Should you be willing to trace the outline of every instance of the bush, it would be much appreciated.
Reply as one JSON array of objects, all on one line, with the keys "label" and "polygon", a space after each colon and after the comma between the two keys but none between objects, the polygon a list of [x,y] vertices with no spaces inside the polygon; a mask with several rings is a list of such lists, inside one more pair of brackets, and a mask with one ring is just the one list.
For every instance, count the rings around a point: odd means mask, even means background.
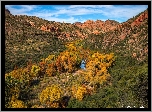
[{"label": "bush", "polygon": [[69,100],[67,108],[85,108],[84,104],[82,103],[83,102],[76,99],[72,99],[74,98],[70,99],[70,102]]},{"label": "bush", "polygon": [[118,105],[118,97],[117,93],[116,93],[114,88],[110,87],[104,87],[106,88],[99,89],[97,93],[93,95],[86,95],[83,100],[80,101],[76,99],[71,98],[73,99],[70,99],[70,100],[68,104],[67,108],[116,108]]},{"label": "bush", "polygon": [[136,60],[132,59],[133,58],[117,57],[116,61],[115,62],[115,66],[114,66],[109,69],[112,79],[112,86],[116,88],[117,88],[117,92],[119,97],[119,102],[124,106],[122,107],[127,107],[128,105],[132,107],[134,106],[137,108],[138,108],[143,105],[144,107],[148,107],[148,71],[148,64],[144,64],[144,63],[139,65]]},{"label": "bush", "polygon": [[114,60],[114,55],[113,53],[109,54],[101,54],[97,52],[98,53],[95,53],[91,56],[88,58],[88,61],[86,65],[86,71],[83,72],[85,73],[83,73],[85,81],[96,84],[97,83],[102,84],[108,80],[110,79],[110,74],[108,73],[108,69],[112,64]]},{"label": "bush", "polygon": [[9,109],[10,108],[27,108],[27,107],[24,103],[23,101],[19,100],[14,100],[13,102],[13,99],[10,103]]},{"label": "bush", "polygon": [[58,85],[51,85],[51,86],[46,88],[40,93],[39,97],[41,104],[48,104],[48,105],[52,104],[53,105],[52,103],[55,101],[59,101],[62,95],[62,91]]},{"label": "bush", "polygon": [[77,86],[72,86],[72,95],[77,99],[81,101],[87,93],[87,88],[84,86],[79,86],[81,85]]},{"label": "bush", "polygon": [[12,97],[15,97],[13,98],[18,99],[18,97],[24,97],[19,93],[23,91],[28,92],[30,83],[30,79],[29,74],[27,70],[28,69],[19,68],[21,69],[14,70],[11,72],[7,74],[5,74],[5,104],[6,108],[8,107],[8,103],[10,102]]},{"label": "bush", "polygon": [[30,73],[31,77],[37,77],[40,71],[40,67],[36,65],[33,65],[31,69],[31,75]]}]

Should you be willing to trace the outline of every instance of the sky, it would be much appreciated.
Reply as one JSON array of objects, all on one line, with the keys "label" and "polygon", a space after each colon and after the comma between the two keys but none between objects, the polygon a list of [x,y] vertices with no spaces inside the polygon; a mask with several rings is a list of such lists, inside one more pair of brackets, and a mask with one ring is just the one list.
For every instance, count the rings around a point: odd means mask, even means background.
[{"label": "sky", "polygon": [[50,21],[63,22],[67,23],[84,22],[87,20],[94,20],[92,21],[100,20],[105,21],[109,19],[110,20],[114,20],[119,22],[120,23],[127,21],[128,19],[133,17],[134,16],[135,16],[141,12],[142,12],[148,8],[148,5],[5,5],[5,9],[6,8],[14,15],[21,15],[36,16],[43,19]]}]

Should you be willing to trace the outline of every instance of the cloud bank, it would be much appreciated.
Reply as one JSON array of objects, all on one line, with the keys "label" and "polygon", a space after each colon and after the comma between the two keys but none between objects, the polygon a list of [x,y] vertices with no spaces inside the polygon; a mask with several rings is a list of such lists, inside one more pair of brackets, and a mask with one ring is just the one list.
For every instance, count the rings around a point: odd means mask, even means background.
[{"label": "cloud bank", "polygon": [[10,12],[14,15],[21,15],[36,16],[50,21],[63,22],[63,21],[69,23],[80,22],[84,22],[89,19],[94,20],[102,20],[104,21],[108,19],[113,20],[115,20],[121,23],[122,22],[124,22],[143,11],[147,9],[148,7],[148,5],[6,5],[5,7],[10,10]]}]

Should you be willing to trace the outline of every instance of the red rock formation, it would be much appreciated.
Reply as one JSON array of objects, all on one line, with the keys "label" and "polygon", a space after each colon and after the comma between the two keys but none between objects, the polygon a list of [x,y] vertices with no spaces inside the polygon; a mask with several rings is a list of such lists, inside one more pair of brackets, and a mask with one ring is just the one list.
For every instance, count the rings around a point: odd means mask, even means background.
[{"label": "red rock formation", "polygon": [[60,31],[61,31],[59,27],[56,27],[52,25],[42,25],[40,28],[40,30],[52,32],[55,32],[58,36]]},{"label": "red rock formation", "polygon": [[[75,23],[75,25],[81,28],[87,28],[91,31],[87,31],[91,33],[96,33],[98,31],[99,33],[99,29],[101,31],[107,32],[106,31],[114,30],[118,24],[118,23],[115,22],[111,20],[104,21],[106,22],[99,20],[95,21],[91,20],[87,20],[87,21],[83,23],[78,23],[80,22]],[[96,30],[95,32],[93,31]]]},{"label": "red rock formation", "polygon": [[70,38],[70,34],[68,33],[66,33],[66,38]]},{"label": "red rock formation", "polygon": [[118,37],[122,40],[124,40],[126,36],[125,34],[122,34]]},{"label": "red rock formation", "polygon": [[99,35],[97,34],[101,33],[97,30],[94,30],[96,31],[93,31],[93,34]]},{"label": "red rock formation", "polygon": [[148,11],[145,12],[138,17],[131,25],[132,27],[135,26],[139,26],[144,20],[148,18]]},{"label": "red rock formation", "polygon": [[30,22],[32,21],[29,22],[31,26],[35,26],[34,22]]},{"label": "red rock formation", "polygon": [[46,31],[46,28],[43,24],[40,29],[41,30]]}]

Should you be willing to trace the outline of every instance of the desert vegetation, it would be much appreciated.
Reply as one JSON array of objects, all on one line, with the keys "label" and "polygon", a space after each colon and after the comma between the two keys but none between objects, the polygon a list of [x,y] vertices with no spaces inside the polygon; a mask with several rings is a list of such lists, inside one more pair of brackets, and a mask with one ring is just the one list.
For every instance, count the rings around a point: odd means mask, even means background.
[{"label": "desert vegetation", "polygon": [[[99,20],[97,21],[93,21],[89,20],[83,23],[74,23],[76,24],[53,22],[55,21],[48,21],[37,17],[22,15],[18,16],[10,14],[10,11],[6,10],[5,21],[5,108],[123,108],[129,106],[138,108],[142,106],[148,109],[148,14],[148,9],[136,16],[121,24],[113,20],[108,20],[104,22]],[[80,66],[83,59],[86,62],[84,70]]]}]

